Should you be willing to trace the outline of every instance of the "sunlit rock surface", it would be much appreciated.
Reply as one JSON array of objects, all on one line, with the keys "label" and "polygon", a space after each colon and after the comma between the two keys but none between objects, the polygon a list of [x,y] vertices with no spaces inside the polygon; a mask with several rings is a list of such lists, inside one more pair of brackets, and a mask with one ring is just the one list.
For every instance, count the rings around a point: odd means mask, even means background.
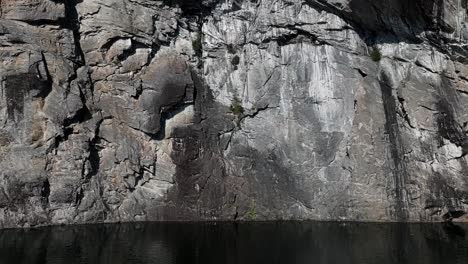
[{"label": "sunlit rock surface", "polygon": [[382,1],[360,0],[249,0],[202,1],[92,0],[0,0],[0,227],[22,227],[53,224],[158,220],[263,220],[296,219],[371,221],[423,221],[464,220],[468,211],[468,35],[467,1],[463,0],[396,0]]}]

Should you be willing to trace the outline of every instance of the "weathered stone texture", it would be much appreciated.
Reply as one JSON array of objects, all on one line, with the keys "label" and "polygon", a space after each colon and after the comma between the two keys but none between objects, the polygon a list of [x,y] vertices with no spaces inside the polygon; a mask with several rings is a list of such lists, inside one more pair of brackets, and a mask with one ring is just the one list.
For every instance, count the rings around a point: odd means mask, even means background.
[{"label": "weathered stone texture", "polygon": [[157,220],[258,220],[291,219],[382,221],[441,221],[468,213],[468,51],[467,2],[463,0],[396,0],[382,1],[360,0],[268,0],[185,1],[109,0],[102,1],[0,0],[0,227],[21,227],[54,224]]}]

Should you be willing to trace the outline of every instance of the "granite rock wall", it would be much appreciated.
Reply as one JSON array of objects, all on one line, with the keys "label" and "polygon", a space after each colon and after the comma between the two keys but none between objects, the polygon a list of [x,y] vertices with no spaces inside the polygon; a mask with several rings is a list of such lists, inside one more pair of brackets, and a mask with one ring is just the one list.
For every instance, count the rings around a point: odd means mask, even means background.
[{"label": "granite rock wall", "polygon": [[95,0],[0,0],[0,227],[23,227],[54,224],[159,220],[266,220],[295,219],[369,221],[442,221],[453,218],[464,220],[468,211],[468,25],[467,0],[207,0],[201,1]]}]

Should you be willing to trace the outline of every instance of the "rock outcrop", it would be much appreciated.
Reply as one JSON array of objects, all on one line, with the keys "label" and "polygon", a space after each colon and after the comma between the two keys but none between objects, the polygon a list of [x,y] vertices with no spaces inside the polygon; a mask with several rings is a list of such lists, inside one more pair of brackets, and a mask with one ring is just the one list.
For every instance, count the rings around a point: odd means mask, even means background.
[{"label": "rock outcrop", "polygon": [[296,219],[369,221],[438,221],[464,218],[468,212],[468,5],[467,0],[213,0],[195,1],[169,0],[159,1],[137,0],[0,0],[0,227],[20,227],[56,224],[158,220],[263,220]]}]

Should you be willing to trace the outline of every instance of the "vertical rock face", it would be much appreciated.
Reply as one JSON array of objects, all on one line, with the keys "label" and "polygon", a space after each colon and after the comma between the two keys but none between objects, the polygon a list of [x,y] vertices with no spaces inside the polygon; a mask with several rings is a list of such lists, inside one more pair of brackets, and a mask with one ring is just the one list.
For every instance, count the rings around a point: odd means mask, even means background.
[{"label": "vertical rock face", "polygon": [[463,0],[414,1],[328,0],[268,0],[182,1],[108,0],[102,1],[0,0],[0,228],[56,224],[157,220],[257,220],[290,219],[387,221],[437,221],[451,219],[468,213],[468,53],[467,2]]}]

